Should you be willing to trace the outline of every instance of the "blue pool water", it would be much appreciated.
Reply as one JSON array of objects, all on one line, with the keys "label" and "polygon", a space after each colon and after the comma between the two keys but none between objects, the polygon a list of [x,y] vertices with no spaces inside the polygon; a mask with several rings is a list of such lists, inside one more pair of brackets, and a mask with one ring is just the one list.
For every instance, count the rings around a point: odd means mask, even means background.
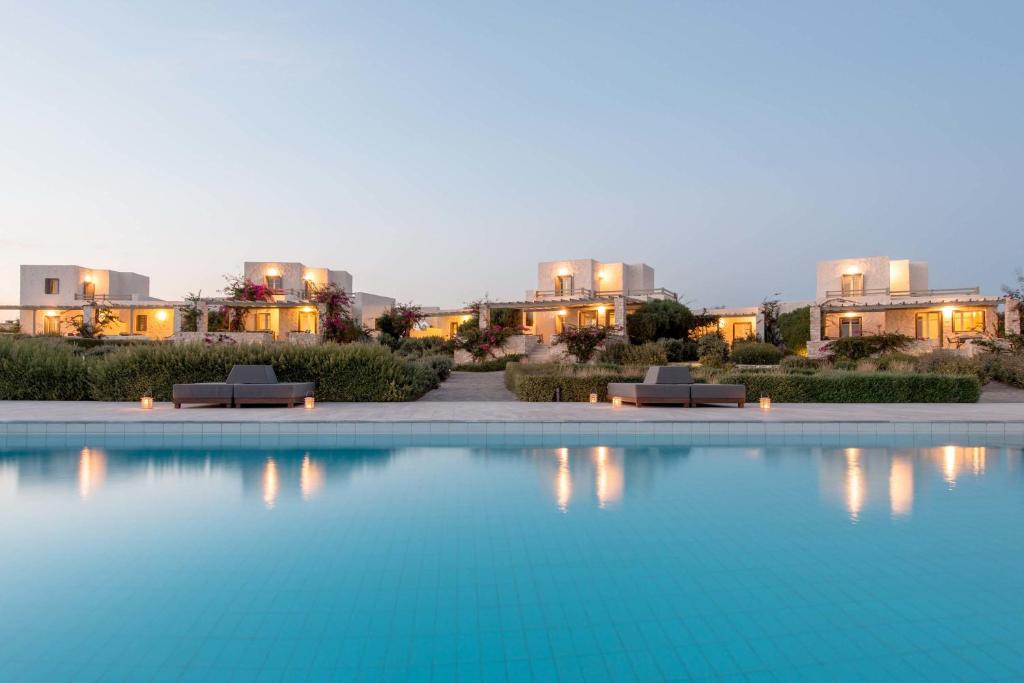
[{"label": "blue pool water", "polygon": [[854,680],[1024,680],[1024,462],[1019,448],[940,446],[923,447],[661,446],[652,447],[265,449],[204,450],[57,447],[0,451],[0,680],[457,680],[461,681]]}]

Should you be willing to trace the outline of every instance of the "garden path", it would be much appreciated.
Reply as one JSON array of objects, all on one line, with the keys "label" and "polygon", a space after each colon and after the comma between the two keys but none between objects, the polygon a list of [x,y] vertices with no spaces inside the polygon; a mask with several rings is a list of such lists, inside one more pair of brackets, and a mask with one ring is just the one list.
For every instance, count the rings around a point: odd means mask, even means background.
[{"label": "garden path", "polygon": [[992,381],[983,386],[981,397],[979,403],[1024,403],[1024,389],[1020,389],[1009,385],[994,381]]},{"label": "garden path", "polygon": [[426,394],[420,401],[516,401],[515,396],[504,387],[504,371],[490,372],[464,372],[454,371],[450,376],[440,387]]}]

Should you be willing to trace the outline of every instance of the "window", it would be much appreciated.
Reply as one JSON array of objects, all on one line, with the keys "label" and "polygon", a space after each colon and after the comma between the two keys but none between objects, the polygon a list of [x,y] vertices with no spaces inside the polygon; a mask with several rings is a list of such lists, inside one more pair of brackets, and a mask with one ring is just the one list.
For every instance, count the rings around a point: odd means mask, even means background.
[{"label": "window", "polygon": [[840,319],[840,337],[861,337],[862,321],[861,317],[845,317]]},{"label": "window", "polygon": [[733,323],[733,340],[742,340],[753,337],[753,327],[751,323],[747,322]]},{"label": "window", "polygon": [[598,314],[596,310],[584,310],[579,312],[578,317],[579,326],[582,327],[590,326],[594,327],[598,326]]},{"label": "window", "polygon": [[256,331],[270,331],[270,320],[271,316],[269,312],[260,312],[255,315],[256,325]]},{"label": "window", "polygon": [[309,333],[316,333],[318,315],[314,312],[306,312],[300,311],[298,318],[300,332]]},{"label": "window", "polygon": [[534,325],[534,311],[523,311],[523,326],[525,327],[532,328]]},{"label": "window", "polygon": [[282,277],[279,275],[274,276],[268,275],[265,277],[266,287],[272,290],[279,290],[283,289]]},{"label": "window", "polygon": [[83,299],[95,299],[95,284],[92,282],[85,282],[82,287]]},{"label": "window", "polygon": [[857,274],[846,274],[842,275],[842,294],[846,296],[864,295],[864,279],[863,274]]},{"label": "window", "polygon": [[449,322],[449,339],[455,339],[458,334],[459,322],[455,321]]},{"label": "window", "polygon": [[556,277],[555,286],[555,293],[558,295],[563,295],[572,294],[574,290],[574,277],[571,275],[560,275]]},{"label": "window", "polygon": [[939,312],[916,313],[915,322],[915,335],[917,339],[924,340],[941,340],[941,318]]},{"label": "window", "polygon": [[44,285],[44,294],[59,294],[59,282],[60,282],[58,278],[45,278]]},{"label": "window", "polygon": [[135,318],[135,332],[146,332],[148,328],[148,316],[145,314],[137,314]]},{"label": "window", "polygon": [[985,325],[985,316],[984,311],[954,311],[952,314],[952,327],[954,333],[973,332],[983,332]]},{"label": "window", "polygon": [[49,335],[55,335],[60,333],[60,319],[56,316],[46,316],[43,320],[43,333]]}]

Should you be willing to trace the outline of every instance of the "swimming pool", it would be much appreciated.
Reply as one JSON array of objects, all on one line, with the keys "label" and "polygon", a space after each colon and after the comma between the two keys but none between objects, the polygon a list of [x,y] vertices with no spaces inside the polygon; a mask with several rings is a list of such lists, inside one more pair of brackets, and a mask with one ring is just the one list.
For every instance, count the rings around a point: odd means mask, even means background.
[{"label": "swimming pool", "polygon": [[1021,448],[978,440],[842,441],[827,443],[645,443],[641,440],[565,446],[480,444],[325,447],[321,445],[163,446],[95,440],[72,445],[10,444],[0,454],[0,680],[334,679],[339,680],[652,680],[1019,679],[1024,676],[1024,463]]}]

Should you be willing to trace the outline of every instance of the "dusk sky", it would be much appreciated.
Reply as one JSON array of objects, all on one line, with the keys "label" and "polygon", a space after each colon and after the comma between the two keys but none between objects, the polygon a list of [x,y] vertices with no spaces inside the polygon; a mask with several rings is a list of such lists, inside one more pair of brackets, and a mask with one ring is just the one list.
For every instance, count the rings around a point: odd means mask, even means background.
[{"label": "dusk sky", "polygon": [[754,304],[776,291],[789,300],[813,297],[815,260],[874,254],[928,260],[932,287],[974,286],[996,294],[1024,263],[1024,39],[1024,2],[674,3],[517,2],[513,3],[257,3],[0,2],[0,303],[17,303],[19,263],[75,264],[147,273],[155,296],[177,300],[191,290],[214,295],[245,260],[291,260],[352,272],[356,288],[426,305],[454,306],[480,297],[520,299],[534,283],[537,261],[576,258],[649,263],[658,282],[697,306]]}]

